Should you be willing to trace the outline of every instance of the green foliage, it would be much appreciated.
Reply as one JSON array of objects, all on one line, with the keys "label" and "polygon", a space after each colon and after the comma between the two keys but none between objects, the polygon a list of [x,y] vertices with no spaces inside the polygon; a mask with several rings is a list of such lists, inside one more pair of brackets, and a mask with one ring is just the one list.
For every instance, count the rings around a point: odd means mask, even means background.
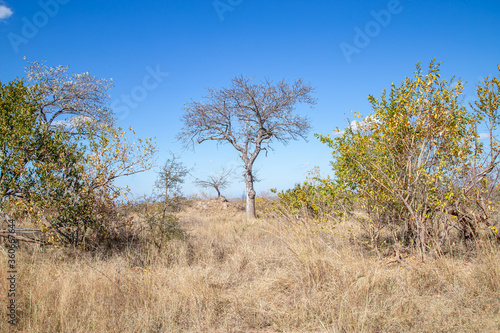
[{"label": "green foliage", "polygon": [[107,236],[111,237],[109,230],[110,225],[116,225],[117,215],[116,199],[127,190],[116,186],[114,181],[120,177],[135,174],[151,168],[152,164],[149,160],[156,150],[150,139],[143,140],[139,139],[134,143],[127,140],[126,132],[120,128],[106,127],[97,131],[88,128],[83,132],[74,137],[82,154],[81,160],[75,162],[81,171],[81,181],[77,187],[67,187],[65,194],[59,193],[53,195],[49,208],[55,213],[46,215],[45,223],[46,229],[52,234],[54,242],[76,246],[81,245],[85,248],[92,248],[97,246],[96,242],[106,241]]},{"label": "green foliage", "polygon": [[329,178],[323,179],[319,176],[319,169],[315,168],[309,174],[308,180],[300,184],[296,184],[294,188],[283,191],[277,194],[279,199],[277,205],[272,206],[276,209],[299,216],[305,213],[312,217],[317,221],[325,221],[344,217],[353,205],[337,186],[338,185]]},{"label": "green foliage", "polygon": [[[432,61],[426,74],[418,63],[414,78],[406,78],[398,87],[392,84],[389,94],[384,91],[379,99],[369,96],[373,112],[361,122],[354,121],[343,131],[337,130],[337,136],[316,135],[320,140],[331,148],[334,159],[332,163],[336,184],[352,196],[368,214],[367,224],[376,240],[381,228],[388,227],[393,233],[396,243],[402,238],[408,244],[418,244],[423,254],[443,244],[451,226],[459,228],[464,238],[474,238],[477,234],[477,226],[488,219],[484,205],[496,184],[496,167],[499,153],[495,130],[497,126],[499,89],[498,78],[486,79],[478,89],[478,101],[475,108],[469,109],[459,103],[464,86],[461,81],[440,79],[439,64]],[[479,140],[477,128],[484,126],[490,129],[490,144],[486,147]],[[455,223],[447,222],[454,217]]]},{"label": "green foliage", "polygon": [[58,182],[65,178],[68,181],[77,181],[78,170],[71,164],[80,157],[73,146],[67,144],[68,138],[66,134],[56,131],[48,131],[37,112],[38,100],[22,80],[0,85],[0,198],[2,202],[9,198],[29,198],[34,200],[47,190],[47,182]]},{"label": "green foliage", "polygon": [[304,182],[301,184],[296,184],[294,188],[278,193],[278,197],[282,204],[287,207],[288,211],[294,214],[301,214],[305,210],[316,219],[323,215],[327,215],[331,210],[335,199],[334,194],[329,184],[327,183],[320,185],[314,185],[308,182]]},{"label": "green foliage", "polygon": [[[47,102],[49,92],[56,89],[53,81],[50,90],[43,90],[37,85],[29,88],[22,79],[0,85],[0,209],[9,208],[16,216],[28,219],[42,230],[48,237],[48,243],[76,246],[87,248],[95,247],[96,243],[108,234],[108,226],[116,220],[116,198],[125,191],[114,184],[115,179],[147,170],[153,165],[148,161],[156,150],[151,139],[132,141],[128,141],[124,130],[108,125],[97,126],[93,119],[80,120],[88,123],[73,127],[71,134],[66,126],[54,126],[53,119],[61,113],[54,109],[56,105]],[[77,93],[81,87],[70,88],[71,82],[63,82],[64,89],[53,93],[60,93],[66,88],[67,94],[59,96],[58,107],[73,106],[78,114],[77,106],[90,106],[80,101],[70,101],[71,98],[79,98]],[[49,122],[45,111],[50,109],[53,114]],[[93,85],[80,82],[87,89],[91,89]],[[95,93],[102,97],[102,91]],[[94,103],[101,103],[98,98]]]}]

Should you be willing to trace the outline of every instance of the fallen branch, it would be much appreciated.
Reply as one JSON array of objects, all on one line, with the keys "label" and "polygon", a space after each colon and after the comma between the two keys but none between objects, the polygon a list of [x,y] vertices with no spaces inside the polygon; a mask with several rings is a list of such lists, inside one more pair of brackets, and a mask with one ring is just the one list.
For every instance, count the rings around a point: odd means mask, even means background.
[{"label": "fallen branch", "polygon": [[29,228],[17,228],[19,229],[14,229],[14,232],[8,232],[10,231],[4,229],[0,231],[0,237],[4,238],[8,238],[10,237],[15,239],[19,241],[38,244],[43,245],[49,245],[50,243],[43,241],[27,237],[20,235],[21,234],[30,234],[34,235],[36,233],[41,233],[43,232],[39,229]]}]

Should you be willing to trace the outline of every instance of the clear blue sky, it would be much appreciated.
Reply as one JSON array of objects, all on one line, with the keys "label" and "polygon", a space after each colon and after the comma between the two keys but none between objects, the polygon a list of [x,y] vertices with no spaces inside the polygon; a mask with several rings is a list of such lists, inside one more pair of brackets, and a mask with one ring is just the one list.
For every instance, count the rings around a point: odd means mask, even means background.
[{"label": "clear blue sky", "polygon": [[[303,78],[315,86],[318,103],[314,108],[299,106],[296,112],[309,115],[313,126],[308,142],[298,141],[285,146],[276,145],[274,152],[258,157],[256,164],[262,182],[256,184],[257,192],[271,188],[286,189],[305,179],[305,173],[317,164],[325,174],[329,171],[330,151],[313,137],[314,133],[328,134],[337,126],[344,127],[351,110],[369,114],[368,93],[377,96],[393,82],[397,84],[413,73],[415,64],[420,61],[425,67],[433,57],[442,62],[443,77],[459,76],[468,83],[466,93],[471,97],[476,82],[484,76],[497,74],[496,66],[500,61],[500,2],[496,0],[487,1],[433,0],[349,1],[317,0],[313,1],[233,0],[138,1],[122,0],[99,1],[91,0],[0,0],[0,81],[5,82],[24,75],[25,57],[31,61],[45,61],[48,66],[69,65],[72,73],[87,72],[99,78],[113,78],[115,86],[110,92],[116,111],[120,110],[118,125],[125,127],[132,126],[140,137],[155,136],[159,150],[157,158],[159,165],[165,161],[170,151],[180,154],[184,163],[193,169],[193,175],[203,178],[224,165],[241,166],[237,151],[226,145],[217,147],[215,142],[206,142],[196,147],[195,152],[183,151],[174,138],[182,126],[179,120],[184,103],[202,98],[205,87],[219,88],[229,85],[231,78],[241,74],[274,80]],[[119,182],[130,186],[134,194],[150,193],[156,177],[154,170]],[[127,106],[120,96],[145,90],[143,81],[149,71],[159,71],[158,82],[149,81],[147,95],[133,101],[133,107]],[[243,182],[235,182],[224,194],[240,197],[244,192]],[[189,195],[198,191],[188,178],[183,191]]]}]

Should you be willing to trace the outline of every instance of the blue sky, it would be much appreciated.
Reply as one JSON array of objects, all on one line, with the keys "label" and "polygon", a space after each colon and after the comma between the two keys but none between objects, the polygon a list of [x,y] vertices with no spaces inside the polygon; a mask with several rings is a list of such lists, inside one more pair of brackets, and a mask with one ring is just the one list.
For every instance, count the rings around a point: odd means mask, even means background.
[{"label": "blue sky", "polygon": [[[259,156],[255,165],[262,181],[256,184],[257,193],[270,188],[286,189],[305,179],[305,173],[317,164],[325,175],[329,172],[330,150],[314,138],[314,133],[329,134],[335,127],[345,127],[351,109],[367,115],[370,111],[367,95],[378,95],[393,82],[398,84],[407,76],[411,76],[419,60],[425,67],[433,57],[442,62],[442,77],[457,75],[467,82],[466,98],[472,97],[475,85],[480,78],[497,74],[496,65],[500,63],[500,1],[420,0],[358,1],[189,0],[138,1],[50,0],[33,1],[21,0],[0,1],[0,81],[5,82],[24,75],[25,57],[31,61],[45,61],[48,66],[69,65],[71,73],[88,72],[94,76],[113,80],[115,86],[110,92],[112,103],[119,115],[118,126],[127,127],[132,126],[140,137],[155,137],[159,150],[157,160],[160,165],[167,159],[169,150],[180,155],[185,165],[193,169],[193,176],[203,178],[225,166],[241,166],[237,152],[230,146],[207,142],[195,147],[195,151],[183,151],[174,138],[182,126],[179,120],[184,103],[202,98],[206,87],[217,88],[228,86],[232,77],[240,75],[255,76],[256,80],[268,78],[274,81],[302,78],[316,88],[317,105],[313,109],[299,105],[296,112],[310,116],[313,126],[308,142],[297,141],[285,146],[276,145],[274,152]],[[155,170],[119,181],[121,185],[128,184],[134,195],[150,193],[156,178]],[[149,81],[147,95],[128,105],[121,96],[131,93],[144,86],[144,80],[152,71],[157,73],[157,81]],[[235,181],[223,194],[239,198],[244,192],[244,183]],[[189,194],[199,192],[188,177],[183,192]]]}]

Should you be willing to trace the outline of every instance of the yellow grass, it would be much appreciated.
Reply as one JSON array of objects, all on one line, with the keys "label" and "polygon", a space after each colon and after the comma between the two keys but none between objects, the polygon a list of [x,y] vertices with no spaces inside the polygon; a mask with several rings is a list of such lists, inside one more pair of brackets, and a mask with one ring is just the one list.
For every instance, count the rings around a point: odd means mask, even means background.
[{"label": "yellow grass", "polygon": [[[18,271],[17,300],[20,318],[17,330],[23,332],[347,332],[500,332],[500,254],[497,248],[489,248],[473,259],[447,258],[429,259],[423,264],[411,256],[401,263],[390,261],[390,257],[380,260],[350,238],[349,229],[356,228],[347,222],[325,232],[311,222],[285,218],[263,219],[246,222],[244,212],[229,205],[227,209],[205,205],[194,205],[179,214],[182,227],[186,229],[189,237],[186,241],[173,240],[160,252],[153,246],[134,247],[108,257],[91,255],[65,249],[22,249],[17,254]],[[7,299],[6,269],[0,269],[0,300],[4,313]],[[9,332],[6,316],[2,316],[0,331]],[[3,249],[1,267],[6,267],[6,253]]]}]

